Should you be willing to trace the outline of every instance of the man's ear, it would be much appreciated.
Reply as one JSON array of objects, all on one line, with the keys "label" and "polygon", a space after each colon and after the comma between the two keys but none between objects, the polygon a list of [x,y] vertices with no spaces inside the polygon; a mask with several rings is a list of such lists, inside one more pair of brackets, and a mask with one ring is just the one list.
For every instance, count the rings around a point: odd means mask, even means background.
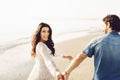
[{"label": "man's ear", "polygon": [[110,28],[110,23],[108,21],[106,24],[107,29],[108,28]]}]

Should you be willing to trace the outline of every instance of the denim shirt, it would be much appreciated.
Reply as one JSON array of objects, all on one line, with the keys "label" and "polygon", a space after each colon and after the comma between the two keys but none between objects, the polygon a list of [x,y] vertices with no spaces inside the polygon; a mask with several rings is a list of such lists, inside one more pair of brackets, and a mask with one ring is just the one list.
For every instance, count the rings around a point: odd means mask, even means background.
[{"label": "denim shirt", "polygon": [[111,31],[113,32],[110,32],[105,36],[97,38],[91,41],[83,51],[83,53],[87,54],[89,56],[87,57],[92,57],[94,54],[94,67],[95,67],[93,80],[120,80],[120,36],[117,32]]}]

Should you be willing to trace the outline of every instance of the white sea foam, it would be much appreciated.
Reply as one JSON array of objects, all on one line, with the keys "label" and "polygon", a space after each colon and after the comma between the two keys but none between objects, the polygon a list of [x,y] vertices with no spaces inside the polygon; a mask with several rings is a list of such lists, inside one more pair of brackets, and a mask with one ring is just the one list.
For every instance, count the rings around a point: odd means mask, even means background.
[{"label": "white sea foam", "polygon": [[59,36],[59,35],[54,38],[54,42],[57,43],[69,40],[82,37],[88,35],[88,32],[72,32],[74,33],[70,32],[72,33],[66,33],[62,35]]},{"label": "white sea foam", "polygon": [[[52,28],[53,32],[53,39],[55,43],[61,42],[64,41],[73,39],[85,36],[87,35],[89,31],[91,31],[99,29],[99,27],[97,27],[97,23],[99,26],[99,21],[93,20],[59,20],[57,21],[49,21],[50,24]],[[1,53],[16,46],[22,45],[30,42],[30,37],[34,31],[32,33],[32,31],[27,32],[27,30],[24,32],[25,31],[21,32],[12,32],[0,33],[1,40],[0,41],[0,53]]]}]

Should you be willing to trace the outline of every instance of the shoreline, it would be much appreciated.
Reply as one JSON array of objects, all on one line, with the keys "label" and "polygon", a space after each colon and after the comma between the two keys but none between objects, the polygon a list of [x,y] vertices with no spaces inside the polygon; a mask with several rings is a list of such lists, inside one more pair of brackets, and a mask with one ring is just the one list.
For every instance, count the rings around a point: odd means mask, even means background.
[{"label": "shoreline", "polygon": [[[101,35],[100,33],[95,34],[93,33],[94,34],[90,33],[92,34],[86,36],[75,39],[70,40],[59,43],[56,45],[56,49],[59,49],[58,53],[60,52],[64,54],[65,55],[70,55],[74,57],[83,50],[88,43],[94,38]],[[87,58],[74,70],[73,71],[70,76],[70,79],[68,80],[91,80],[93,76],[94,70],[94,62],[93,64],[94,60],[93,57],[91,58]],[[71,61],[67,60],[61,59],[61,61],[59,60],[55,61],[58,66],[60,70],[60,71],[65,72],[63,71],[67,68]],[[59,63],[63,62],[65,63],[62,63],[62,65]]]},{"label": "shoreline", "polygon": [[[8,50],[4,53],[0,55],[0,65],[1,63],[0,70],[1,70],[0,75],[0,79],[3,80],[26,80],[30,73],[34,64],[34,57],[33,59],[30,55],[31,44],[27,44],[23,45],[17,46]],[[97,33],[90,33],[89,35],[82,37],[69,40],[57,43],[55,43],[56,53],[61,53],[65,55],[72,55],[74,58],[79,52],[83,51],[82,50],[90,40],[99,35],[102,35],[98,33],[100,32]],[[91,59],[87,58],[81,65],[80,63],[80,66],[74,70],[70,76],[70,80],[90,80],[92,79],[93,71],[93,59]],[[60,70],[62,73],[65,70],[70,63],[72,61],[62,59],[60,58],[53,58],[53,59],[57,66]]]}]

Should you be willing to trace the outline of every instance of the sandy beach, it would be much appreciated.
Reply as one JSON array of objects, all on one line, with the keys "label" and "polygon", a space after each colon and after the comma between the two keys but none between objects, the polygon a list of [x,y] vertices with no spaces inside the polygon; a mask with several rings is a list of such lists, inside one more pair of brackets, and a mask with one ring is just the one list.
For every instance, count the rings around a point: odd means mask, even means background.
[{"label": "sandy beach", "polygon": [[[6,51],[2,54],[0,54],[0,80],[27,80],[27,78],[31,71],[34,64],[34,58],[31,57],[30,52],[31,47],[30,43],[27,44],[15,47],[11,49]],[[95,33],[91,33],[88,35],[83,37],[70,40],[65,41],[58,43],[55,44],[56,52],[56,53],[60,53],[66,55],[72,55],[74,57],[83,50],[87,43],[91,41],[90,40],[97,36],[101,35],[100,33],[96,32]],[[94,69],[93,58],[87,58],[86,60],[79,65],[80,66],[76,68],[72,73],[69,78],[69,80],[91,80],[93,75]],[[65,70],[70,63],[71,61],[63,59],[64,58],[53,58],[53,59],[60,70],[62,73]]]},{"label": "sandy beach", "polygon": [[[99,34],[99,33],[97,34],[92,34],[84,37],[71,40],[60,43],[56,45],[56,49],[59,49],[64,55],[68,54],[66,55],[72,55],[74,57],[84,49],[87,44],[88,43],[94,38],[98,36]],[[92,80],[94,69],[93,58],[86,58],[85,61],[84,61],[79,65],[80,66],[76,68],[71,74],[69,78],[69,80]],[[62,72],[67,68],[71,61],[63,59],[61,61],[59,60],[56,61],[56,65],[57,64],[59,68]],[[61,63],[62,62],[64,63]]]}]

